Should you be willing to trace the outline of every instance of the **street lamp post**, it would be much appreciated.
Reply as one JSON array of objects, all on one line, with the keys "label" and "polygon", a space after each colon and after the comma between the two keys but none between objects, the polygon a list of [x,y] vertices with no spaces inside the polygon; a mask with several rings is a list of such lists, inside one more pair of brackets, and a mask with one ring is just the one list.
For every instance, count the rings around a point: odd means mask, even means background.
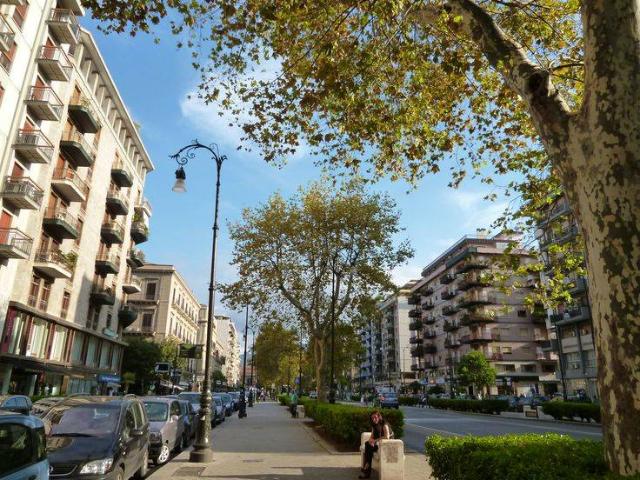
[{"label": "street lamp post", "polygon": [[170,157],[178,163],[179,167],[175,172],[176,182],[172,190],[179,193],[186,192],[185,182],[186,174],[183,167],[195,156],[197,150],[203,149],[209,152],[216,165],[216,184],[212,246],[207,319],[205,354],[205,366],[200,403],[200,421],[198,425],[194,447],[190,454],[190,462],[207,463],[213,461],[213,453],[210,442],[211,422],[211,406],[212,398],[210,385],[211,377],[211,342],[214,313],[215,287],[215,274],[217,247],[218,221],[220,186],[220,176],[222,165],[227,157],[219,154],[217,145],[207,146],[202,144],[196,139],[191,144],[184,147]]},{"label": "street lamp post", "polygon": [[239,418],[243,418],[247,417],[246,404],[246,367],[247,345],[248,328],[249,310],[249,305],[247,302],[246,309],[245,329],[244,336],[244,354],[243,361],[242,384],[242,389],[240,397],[239,412]]},{"label": "street lamp post", "polygon": [[331,306],[331,334],[330,367],[330,385],[329,402],[334,404],[336,400],[335,381],[335,305],[336,301],[335,282],[335,273],[332,269],[332,283]]},{"label": "street lamp post", "polygon": [[298,398],[302,397],[302,351],[303,347],[302,330],[303,326],[302,325],[302,318],[300,323],[299,342],[299,368],[298,391]]},{"label": "street lamp post", "polygon": [[254,369],[255,347],[255,342],[256,330],[252,329],[252,351],[251,349],[252,354],[251,365],[251,389],[249,395],[249,401],[248,406],[253,408],[254,398]]}]

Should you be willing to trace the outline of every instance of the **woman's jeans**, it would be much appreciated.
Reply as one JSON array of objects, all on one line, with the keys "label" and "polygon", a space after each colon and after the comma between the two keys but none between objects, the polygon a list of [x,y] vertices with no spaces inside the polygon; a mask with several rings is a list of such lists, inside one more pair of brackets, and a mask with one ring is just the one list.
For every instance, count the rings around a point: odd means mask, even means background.
[{"label": "woman's jeans", "polygon": [[375,452],[378,451],[378,445],[377,443],[372,446],[370,442],[368,440],[365,444],[364,459],[364,463],[366,464],[362,466],[365,467],[365,465],[369,472],[371,469],[372,460]]}]

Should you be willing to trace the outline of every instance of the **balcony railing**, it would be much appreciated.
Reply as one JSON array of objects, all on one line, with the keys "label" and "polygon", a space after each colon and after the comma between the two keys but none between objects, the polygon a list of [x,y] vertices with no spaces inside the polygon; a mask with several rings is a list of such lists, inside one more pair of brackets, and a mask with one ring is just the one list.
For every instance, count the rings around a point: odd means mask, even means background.
[{"label": "balcony railing", "polygon": [[34,163],[49,163],[53,156],[54,149],[53,145],[43,132],[37,129],[22,129],[19,130],[13,147],[17,154],[28,161]]},{"label": "balcony railing", "polygon": [[119,272],[120,258],[115,252],[104,252],[99,254],[96,258],[95,268],[97,273],[104,274],[116,274]]},{"label": "balcony railing", "polygon": [[33,116],[40,120],[53,121],[57,121],[61,118],[63,106],[62,102],[53,89],[48,86],[32,86],[27,97],[26,102]]},{"label": "balcony railing", "polygon": [[474,333],[470,335],[465,335],[460,338],[461,342],[471,344],[469,343],[486,342],[490,342],[494,340],[494,338],[492,334],[488,332],[482,332],[478,333]]},{"label": "balcony railing", "polygon": [[454,331],[460,328],[460,322],[456,320],[445,320],[443,324],[443,330],[447,332]]},{"label": "balcony railing", "polygon": [[115,302],[115,290],[112,284],[108,284],[102,285],[98,284],[94,284],[90,296],[91,300],[94,304],[103,305],[113,305]]},{"label": "balcony railing", "polygon": [[68,279],[72,277],[76,264],[77,258],[77,254],[73,253],[66,254],[57,249],[52,249],[48,250],[42,250],[37,252],[34,261],[34,269],[39,270],[43,272],[50,277],[55,278],[64,278]]},{"label": "balcony railing", "polygon": [[43,226],[48,229],[51,234],[61,239],[72,238],[78,238],[80,225],[78,218],[72,215],[66,210],[58,208],[48,208],[45,212],[43,222]]},{"label": "balcony railing", "polygon": [[60,148],[73,163],[77,166],[91,166],[95,163],[96,152],[94,147],[91,143],[87,141],[83,134],[74,129],[67,129],[64,133],[60,142]]},{"label": "balcony railing", "polygon": [[431,325],[436,323],[436,317],[433,315],[428,315],[423,318],[424,325]]},{"label": "balcony railing", "polygon": [[465,291],[475,287],[485,287],[490,285],[489,279],[486,275],[479,272],[470,272],[464,273],[461,280],[458,284],[458,289]]},{"label": "balcony railing", "polygon": [[66,200],[70,202],[84,202],[89,192],[89,185],[79,176],[78,172],[70,168],[60,168],[54,170],[52,181],[53,184]]},{"label": "balcony railing", "polygon": [[127,260],[128,264],[133,268],[138,268],[144,265],[145,261],[145,257],[143,252],[137,249],[133,248],[129,250],[129,252]]},{"label": "balcony railing", "polygon": [[420,318],[422,314],[422,311],[419,309],[412,309],[408,312],[408,316],[411,318]]},{"label": "balcony railing", "polygon": [[136,209],[141,211],[149,217],[153,216],[152,215],[152,208],[150,203],[148,199],[147,198],[143,198],[142,200],[137,203],[135,207]]},{"label": "balcony railing", "polygon": [[74,95],[71,100],[68,109],[68,113],[79,132],[93,134],[97,133],[100,128],[100,123],[97,115],[90,101],[85,97],[81,95]]},{"label": "balcony railing", "polygon": [[458,265],[456,269],[456,273],[464,273],[470,270],[480,269],[485,269],[490,267],[490,263],[488,259],[482,258],[476,256],[472,256],[465,260]]},{"label": "balcony railing", "polygon": [[543,236],[539,238],[539,242],[542,249],[552,244],[561,244],[566,242],[570,240],[576,236],[579,232],[577,225],[573,224],[564,227],[559,230],[546,231]]},{"label": "balcony railing", "polygon": [[477,310],[464,314],[461,319],[461,324],[464,326],[468,326],[480,323],[490,323],[495,322],[496,318],[494,313],[490,311],[481,310]]},{"label": "balcony railing", "polygon": [[119,159],[114,162],[111,168],[111,175],[113,179],[114,183],[120,187],[131,187],[133,184],[133,179],[132,175],[128,169],[124,165],[123,161]]},{"label": "balcony railing", "polygon": [[458,308],[468,308],[475,305],[488,304],[498,304],[496,296],[490,294],[485,291],[473,291],[464,295],[458,303]]},{"label": "balcony railing", "polygon": [[4,201],[18,208],[25,209],[39,209],[42,203],[44,194],[42,189],[29,178],[25,177],[16,177],[8,176],[5,180],[2,192],[2,196]]},{"label": "balcony railing", "polygon": [[127,196],[125,192],[118,189],[110,189],[107,194],[106,202],[107,208],[109,212],[115,215],[127,215],[129,210],[129,202]]},{"label": "balcony railing", "polygon": [[422,310],[429,311],[427,310],[432,310],[435,306],[434,302],[430,300],[423,302],[421,306]]},{"label": "balcony railing", "polygon": [[420,320],[416,320],[414,321],[409,323],[409,330],[414,331],[416,331],[422,329],[423,325],[422,321]]},{"label": "balcony railing", "polygon": [[409,296],[407,301],[409,305],[417,305],[420,303],[420,299],[421,299],[420,295],[414,295],[416,294]]},{"label": "balcony railing", "polygon": [[427,339],[432,339],[436,338],[437,334],[436,334],[435,330],[431,329],[424,331],[424,338]]},{"label": "balcony railing", "polygon": [[5,15],[0,15],[0,52],[6,52],[10,50],[13,44],[14,40],[15,33],[7,21]]},{"label": "balcony railing", "polygon": [[72,63],[65,51],[61,47],[45,45],[41,47],[37,60],[41,70],[50,80],[59,81],[68,81],[73,67]]},{"label": "balcony railing", "polygon": [[442,308],[442,314],[446,316],[450,316],[455,314],[459,311],[459,307],[454,305],[447,305]]},{"label": "balcony railing", "polygon": [[25,259],[29,257],[33,243],[33,239],[29,237],[17,228],[0,228],[0,258],[12,258]]},{"label": "balcony railing", "polygon": [[452,283],[455,279],[455,275],[451,273],[447,273],[440,277],[440,280],[441,284],[448,284]]},{"label": "balcony railing", "polygon": [[131,228],[131,236],[135,243],[139,244],[147,241],[149,234],[149,230],[143,221],[133,221]]},{"label": "balcony railing", "polygon": [[49,28],[52,33],[61,44],[74,44],[78,43],[80,29],[75,14],[70,10],[57,8],[53,8],[48,19]]},{"label": "balcony railing", "polygon": [[124,232],[125,232],[123,224],[115,220],[110,220],[103,223],[101,229],[101,233],[104,240],[108,243],[114,243],[119,244],[123,243],[124,239]]}]

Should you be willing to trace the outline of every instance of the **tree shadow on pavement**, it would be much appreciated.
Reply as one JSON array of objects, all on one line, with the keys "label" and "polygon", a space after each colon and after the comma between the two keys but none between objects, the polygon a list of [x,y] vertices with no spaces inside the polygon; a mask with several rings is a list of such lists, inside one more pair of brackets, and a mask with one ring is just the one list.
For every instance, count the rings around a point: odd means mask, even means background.
[{"label": "tree shadow on pavement", "polygon": [[297,473],[276,473],[254,474],[239,474],[203,475],[197,478],[219,479],[250,480],[290,480],[304,478],[305,480],[309,479],[326,480],[349,480],[356,479],[360,473],[359,468],[347,467],[283,467],[278,470],[295,470]]}]

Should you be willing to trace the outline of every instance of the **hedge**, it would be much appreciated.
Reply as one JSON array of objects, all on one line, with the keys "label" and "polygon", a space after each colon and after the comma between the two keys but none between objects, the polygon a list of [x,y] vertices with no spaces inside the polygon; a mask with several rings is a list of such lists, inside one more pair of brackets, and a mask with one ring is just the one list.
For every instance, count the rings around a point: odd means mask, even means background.
[{"label": "hedge", "polygon": [[561,420],[565,418],[571,420],[575,418],[579,418],[583,421],[585,420],[588,422],[592,421],[600,423],[601,417],[600,406],[595,404],[572,402],[552,401],[554,402],[547,402],[542,405],[542,409],[545,414],[553,416],[554,419]]},{"label": "hedge", "polygon": [[398,398],[400,406],[401,405],[410,406],[414,406],[419,404],[420,399],[416,397],[408,396],[399,396]]},{"label": "hedge", "polygon": [[447,399],[429,398],[428,403],[431,407],[442,409],[448,409],[458,411],[466,411],[471,412],[493,414],[493,413],[498,414],[509,409],[509,404],[507,400],[488,399],[484,400],[473,400]]},{"label": "hedge", "polygon": [[[624,478],[609,473],[605,461],[601,442],[586,440],[575,440],[569,437],[556,434],[525,434],[499,436],[446,438],[436,435],[429,437],[425,443],[425,451],[433,471],[434,479],[443,480],[599,480],[607,479],[611,480]],[[625,480],[640,480],[640,474],[632,477],[624,477]]]},{"label": "hedge", "polygon": [[[310,417],[323,427],[328,434],[337,441],[348,444],[356,448],[359,446],[361,432],[371,431],[370,413],[378,409],[346,405],[325,403],[307,399],[303,399],[305,410],[305,416]],[[382,416],[390,425],[394,434],[394,438],[401,438],[403,434],[404,417],[401,411],[394,409],[381,409]]]}]

